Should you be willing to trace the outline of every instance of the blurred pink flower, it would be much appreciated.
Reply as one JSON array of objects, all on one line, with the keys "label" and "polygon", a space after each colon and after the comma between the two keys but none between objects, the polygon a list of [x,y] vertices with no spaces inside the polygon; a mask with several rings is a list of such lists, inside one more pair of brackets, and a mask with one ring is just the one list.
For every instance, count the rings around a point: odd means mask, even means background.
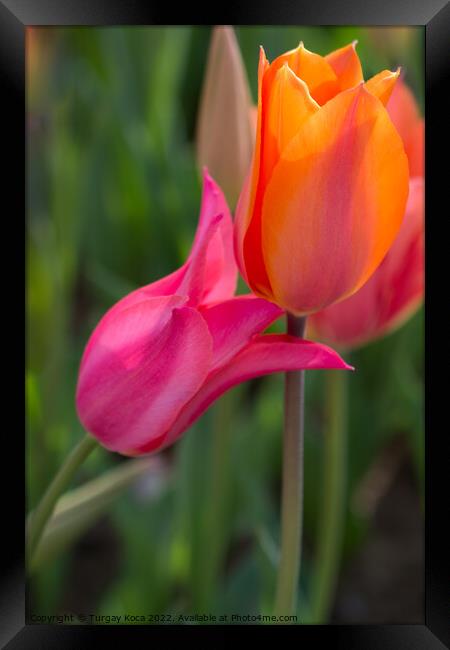
[{"label": "blurred pink flower", "polygon": [[424,177],[424,121],[420,114],[416,101],[412,92],[402,79],[400,78],[394,88],[386,108],[392,120],[404,143],[405,151],[408,157],[410,178],[419,177]]}]

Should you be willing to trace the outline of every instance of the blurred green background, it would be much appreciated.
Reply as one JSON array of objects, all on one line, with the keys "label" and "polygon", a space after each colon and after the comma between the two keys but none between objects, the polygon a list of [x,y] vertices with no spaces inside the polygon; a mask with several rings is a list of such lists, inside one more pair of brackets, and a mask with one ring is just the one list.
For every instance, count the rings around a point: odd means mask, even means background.
[{"label": "blurred green background", "polygon": [[[88,336],[105,310],[132,289],[155,280],[180,266],[189,250],[197,222],[201,188],[194,155],[195,125],[211,30],[205,27],[131,28],[31,28],[27,36],[28,205],[27,260],[27,507],[32,510],[63,460],[83,434],[74,406],[77,369]],[[242,385],[218,402],[173,448],[162,454],[161,464],[144,472],[95,509],[88,522],[75,518],[69,539],[58,542],[29,580],[28,614],[86,613],[90,614],[269,613],[272,605],[277,552],[283,406],[283,377],[278,374]],[[338,622],[422,622],[422,602],[423,384],[423,314],[421,309],[400,331],[345,358],[358,369],[349,379],[348,490],[342,570],[331,620]],[[258,48],[262,43],[269,59],[303,41],[308,49],[324,54],[357,38],[365,77],[400,64],[423,112],[423,32],[421,28],[242,27],[236,29],[255,101]],[[314,568],[324,435],[323,372],[307,373],[304,546],[299,615],[307,623],[310,583]],[[78,485],[124,466],[129,461],[98,448],[77,474]]]}]

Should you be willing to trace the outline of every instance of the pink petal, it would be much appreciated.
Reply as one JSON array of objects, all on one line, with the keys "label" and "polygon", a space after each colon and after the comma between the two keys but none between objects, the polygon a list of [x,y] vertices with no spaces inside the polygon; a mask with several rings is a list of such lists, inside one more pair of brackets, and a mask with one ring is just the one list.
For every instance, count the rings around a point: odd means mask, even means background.
[{"label": "pink petal", "polygon": [[185,264],[175,272],[130,294],[116,305],[114,309],[127,307],[138,302],[142,298],[138,295],[139,291],[147,297],[175,294],[189,296],[189,305],[207,304],[232,297],[235,291],[237,282],[237,266],[234,258],[233,245],[233,226],[229,209],[220,189],[205,170],[203,181],[203,191],[199,222],[190,254]]},{"label": "pink petal", "polygon": [[[170,274],[154,282],[133,291],[112,306],[102,319],[104,324],[120,312],[149,298],[174,295],[188,296],[188,305],[196,306],[200,303],[204,305],[220,300],[230,298],[234,295],[237,281],[237,269],[233,249],[233,227],[231,217],[226,202],[220,189],[205,170],[202,203],[198,226],[191,252],[188,259],[183,266]],[[97,329],[91,337],[88,347],[92,346],[98,335]]]},{"label": "pink petal", "polygon": [[[105,355],[118,351],[126,354],[130,345],[136,351],[141,339],[149,340],[156,339],[167,325],[171,317],[173,308],[186,305],[187,298],[177,295],[148,298],[140,289],[133,292],[117,303],[103,316],[93,332],[85,348],[80,367],[80,379],[82,372],[84,380],[97,365],[102,369]],[[118,317],[123,313],[123,318]]]},{"label": "pink petal", "polygon": [[249,343],[250,339],[256,334],[260,333],[269,325],[283,314],[282,310],[274,304],[250,294],[235,297],[200,310],[207,324],[213,340],[213,361],[211,370],[214,370],[227,362]]},{"label": "pink petal", "polygon": [[209,175],[205,168],[203,176],[203,185],[204,185],[199,225],[190,259],[197,253],[197,247],[201,246],[201,240],[208,228],[208,225],[215,216],[221,214],[223,218],[217,231],[211,238],[207,251],[202,303],[205,304],[230,298],[234,295],[237,283],[238,272],[233,249],[233,223],[227,203],[220,188]]},{"label": "pink petal", "polygon": [[233,226],[231,216],[222,191],[205,170],[203,181],[203,191],[199,222],[190,255],[184,266],[173,274],[141,289],[148,295],[162,295],[168,293],[175,293],[189,296],[189,305],[207,304],[233,297],[237,282],[237,266],[234,258],[233,245]]},{"label": "pink petal", "polygon": [[212,342],[206,323],[197,311],[188,307],[178,306],[185,300],[175,296],[144,300],[118,313],[112,318],[100,323],[95,343],[86,353],[82,363],[77,390],[77,409],[82,424],[109,449],[125,453],[157,438],[172,425],[181,409],[195,394],[203,383],[209,371],[211,359]]},{"label": "pink petal", "polygon": [[[189,296],[189,300],[188,304],[195,307],[202,303],[207,302],[208,284],[211,276],[219,279],[222,269],[221,265],[223,256],[222,253],[214,242],[220,237],[220,227],[221,223],[224,219],[224,215],[218,214],[210,219],[198,243],[194,245],[193,251],[190,256],[186,264],[186,271],[179,285],[176,290],[177,294]],[[213,254],[218,253],[215,257],[211,258],[211,247]]]},{"label": "pink petal", "polygon": [[417,102],[411,90],[403,80],[399,79],[393,90],[391,97],[386,107],[391,118],[404,143],[405,149],[409,162],[410,177],[419,176],[424,176],[424,122],[420,115]]},{"label": "pink petal", "polygon": [[336,352],[324,345],[292,337],[288,335],[272,335],[255,336],[252,342],[226,365],[210,377],[191,401],[183,409],[163,442],[164,446],[171,444],[208,408],[211,403],[227,390],[238,384],[253,378],[275,372],[281,372],[304,369],[353,369],[344,362]]},{"label": "pink petal", "polygon": [[[170,274],[154,282],[133,291],[120,300],[105,314],[104,319],[108,319],[129,308],[151,298],[175,295],[186,297],[185,303],[195,306],[202,301],[205,291],[205,277],[208,273],[207,260],[208,249],[212,239],[218,232],[220,224],[224,217],[219,214],[209,220],[202,231],[202,235],[195,247],[195,254],[192,253],[183,266]],[[216,269],[212,269],[213,274]]]}]

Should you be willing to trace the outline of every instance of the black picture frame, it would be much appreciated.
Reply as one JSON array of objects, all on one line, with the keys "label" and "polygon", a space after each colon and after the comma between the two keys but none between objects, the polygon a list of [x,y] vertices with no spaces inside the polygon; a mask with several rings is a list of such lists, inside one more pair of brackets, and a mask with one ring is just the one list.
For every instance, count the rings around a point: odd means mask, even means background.
[{"label": "black picture frame", "polygon": [[[446,341],[443,324],[447,321],[436,313],[447,294],[440,289],[438,280],[446,269],[438,269],[439,260],[446,260],[437,247],[446,245],[445,230],[440,234],[448,209],[448,188],[445,138],[447,75],[449,64],[450,6],[445,0],[385,0],[374,2],[351,0],[321,0],[293,2],[278,0],[259,4],[258,8],[229,2],[223,15],[208,18],[212,24],[380,25],[419,25],[425,27],[426,61],[426,297],[425,301],[426,373],[425,415],[426,419],[426,538],[425,625],[264,626],[264,634],[293,634],[300,644],[331,643],[330,647],[364,650],[383,648],[431,650],[450,646],[450,605],[449,534],[445,530],[448,509],[447,464],[450,457],[443,396],[444,380],[438,377],[443,359],[437,343]],[[3,188],[3,203],[9,206],[4,215],[3,226],[18,226],[17,246],[22,241],[21,217],[26,211],[25,173],[25,28],[29,26],[169,24],[174,18],[174,9],[166,4],[131,0],[0,0],[0,54],[3,118],[3,155],[6,165]],[[2,535],[0,602],[0,643],[9,650],[32,648],[84,648],[107,642],[108,637],[117,645],[126,640],[134,645],[147,643],[159,635],[168,640],[174,640],[194,633],[194,627],[118,626],[114,627],[25,625],[24,514],[25,493],[23,472],[24,442],[14,416],[12,425],[5,426],[2,471]],[[15,255],[4,271],[4,300],[13,304],[19,295],[10,279],[23,277],[22,257]],[[204,6],[190,4],[175,11],[178,24],[202,24],[206,18]],[[15,385],[13,379],[17,376],[18,395],[23,395],[16,346],[6,345],[9,394]],[[214,647],[228,641],[232,628],[203,627],[195,629],[207,642],[214,636]],[[241,626],[239,634],[256,632],[253,626]],[[12,237],[4,235],[5,248],[12,247]],[[7,464],[16,469],[8,475],[3,469]],[[433,354],[433,342],[438,350]]]}]

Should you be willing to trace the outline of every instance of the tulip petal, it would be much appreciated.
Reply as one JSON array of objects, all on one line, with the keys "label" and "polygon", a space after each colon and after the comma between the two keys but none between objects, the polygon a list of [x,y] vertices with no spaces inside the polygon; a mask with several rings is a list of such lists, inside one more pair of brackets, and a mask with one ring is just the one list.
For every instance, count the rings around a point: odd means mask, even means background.
[{"label": "tulip petal", "polygon": [[281,153],[308,119],[320,109],[319,105],[312,98],[305,82],[298,78],[286,63],[277,72],[270,88],[270,94],[267,95],[263,124],[263,165],[261,182],[266,185],[277,162]]},{"label": "tulip petal", "polygon": [[403,140],[405,144],[409,141],[410,135],[416,124],[420,119],[419,111],[414,96],[402,79],[399,79],[393,90],[389,101],[387,105],[387,109],[392,121]]},{"label": "tulip petal", "polygon": [[400,68],[399,68],[394,73],[388,70],[384,70],[374,76],[365,83],[365,89],[375,96],[386,106],[390,98],[400,73]]},{"label": "tulip petal", "polygon": [[363,74],[360,60],[355,48],[356,48],[357,40],[350,44],[334,51],[327,55],[325,59],[332,67],[338,79],[341,91],[349,89],[357,85],[363,81]]},{"label": "tulip petal", "polygon": [[[219,214],[215,218],[208,220],[196,244],[195,251],[181,268],[155,282],[135,290],[120,300],[108,310],[101,320],[103,328],[120,313],[130,308],[153,298],[175,296],[185,304],[195,306],[202,302],[205,291],[205,277],[209,271],[212,277],[217,276],[220,271],[220,259],[207,264],[207,255],[211,240],[217,233],[224,216]],[[94,331],[88,343],[85,353],[97,342],[101,330],[97,327]],[[220,252],[221,243],[216,241],[214,252]]]},{"label": "tulip petal", "polygon": [[104,319],[108,319],[120,312],[149,298],[176,294],[188,296],[188,305],[194,306],[226,299],[233,296],[236,288],[238,271],[233,252],[233,225],[227,204],[220,189],[205,170],[204,174],[202,204],[199,222],[192,249],[188,259],[184,265],[169,275],[132,292],[119,301],[105,314]]},{"label": "tulip petal", "polygon": [[[201,299],[202,304],[232,297],[236,288],[238,271],[233,251],[233,223],[227,203],[220,188],[204,169],[203,180],[203,192],[199,224],[194,241],[192,250],[187,263],[191,265],[198,263],[196,258],[204,256],[205,241],[207,241],[206,256],[204,263],[200,262],[200,268],[203,263],[204,273],[202,280],[203,284]],[[222,216],[218,229],[214,232],[214,222],[218,214]]]},{"label": "tulip petal", "polygon": [[[260,146],[263,163],[260,171],[259,186],[265,187],[281,152],[302,126],[320,107],[311,97],[306,84],[295,75],[285,63],[277,72],[269,94],[266,98],[262,114],[261,135]],[[271,291],[259,244],[261,240],[261,209],[262,193],[258,190],[253,206],[253,216],[246,231],[242,232],[245,215],[249,215],[249,207],[251,199],[250,177],[243,190],[237,209],[236,220],[239,242],[243,236],[241,247],[249,268],[245,270],[244,278],[248,271],[252,278],[251,288],[263,296],[270,297]],[[239,256],[239,243],[237,255]]]},{"label": "tulip petal", "polygon": [[399,79],[393,90],[391,97],[387,105],[388,112],[396,128],[403,140],[405,146],[405,150],[408,157],[411,177],[424,175],[424,123],[420,116],[418,107],[414,96],[402,79]]},{"label": "tulip petal", "polygon": [[213,341],[213,359],[211,370],[222,366],[248,344],[249,340],[256,334],[261,332],[283,314],[282,310],[274,304],[253,295],[236,296],[236,297],[209,307],[201,309],[201,313],[207,324]]},{"label": "tulip petal", "polygon": [[[410,193],[402,226],[391,248],[381,264],[379,277],[375,279],[379,286],[381,295],[379,299],[380,311],[378,317],[379,329],[380,333],[397,328],[416,310],[422,301],[424,289],[424,182],[423,178],[415,178],[410,181]],[[374,275],[379,275],[377,270]]]},{"label": "tulip petal", "polygon": [[272,288],[275,302],[297,314],[309,313],[350,295],[367,280],[382,260],[398,231],[403,217],[408,191],[408,165],[402,142],[381,102],[361,86],[339,94],[308,120],[307,124],[284,151],[267,187],[262,212],[262,243],[265,264]]},{"label": "tulip petal", "polygon": [[219,187],[209,175],[205,168],[203,176],[203,192],[199,222],[190,255],[186,263],[177,271],[168,276],[141,289],[148,296],[162,295],[172,293],[189,296],[189,305],[193,306],[226,299],[233,296],[236,288],[238,271],[233,251],[233,222],[228,207],[222,192]]},{"label": "tulip petal", "polygon": [[405,145],[405,150],[409,161],[410,177],[423,177],[425,172],[424,165],[424,135],[425,137],[424,121],[420,118],[412,130],[410,138]]},{"label": "tulip petal", "polygon": [[274,76],[280,67],[287,63],[292,71],[301,79],[305,82],[313,99],[320,105],[323,105],[338,93],[340,89],[338,78],[329,62],[323,57],[306,49],[301,41],[297,48],[283,54],[275,59],[270,66],[270,70],[265,81],[265,86],[270,87]]},{"label": "tulip petal", "polygon": [[[185,305],[187,301],[186,296],[172,295],[148,299],[140,290],[136,290],[120,301],[104,314],[91,336],[85,348],[80,365],[80,373],[84,372],[84,379],[97,365],[100,369],[102,365],[102,353],[108,350],[120,349],[121,344],[127,346],[130,340],[136,347],[139,341],[139,337],[158,336],[167,324],[173,308]],[[125,320],[123,325],[117,315],[133,307],[135,308]],[[142,305],[142,312],[137,306]],[[151,318],[145,318],[151,314]]]},{"label": "tulip petal", "polygon": [[[187,262],[179,269],[170,275],[141,289],[148,296],[165,295],[175,293],[188,296],[190,306],[223,300],[233,296],[236,288],[238,271],[233,251],[233,224],[230,212],[225,199],[221,190],[205,169],[203,173],[203,190],[199,221],[192,248]],[[126,299],[131,300],[131,295]]]},{"label": "tulip petal", "polygon": [[[264,76],[269,68],[269,64],[266,58],[264,50],[261,46],[258,70],[258,99],[257,116],[256,139],[251,168],[245,182],[236,208],[235,219],[235,232],[234,249],[239,268],[244,278],[248,282],[249,276],[244,259],[244,241],[252,222],[250,221],[257,199],[259,180],[263,125],[262,104],[263,82]],[[257,285],[263,294],[271,295],[267,287],[269,283],[261,254],[255,249],[251,259],[252,266],[253,290]],[[261,197],[257,201],[260,206]]]},{"label": "tulip petal", "polygon": [[270,334],[257,336],[237,355],[225,366],[211,376],[198,393],[182,411],[164,441],[164,445],[170,444],[190,426],[210,405],[216,399],[227,390],[238,384],[253,378],[277,372],[306,369],[351,369],[336,352],[324,345],[300,339],[287,335],[280,335]]},{"label": "tulip petal", "polygon": [[202,236],[186,264],[186,271],[182,278],[178,288],[176,290],[179,294],[189,296],[189,306],[197,306],[204,302],[209,302],[207,297],[213,278],[219,279],[222,273],[223,257],[224,252],[219,229],[224,218],[222,214],[218,214],[208,222],[207,227]]},{"label": "tulip petal", "polygon": [[410,189],[405,217],[399,232],[391,248],[378,268],[365,285],[349,298],[311,316],[308,320],[308,332],[314,337],[345,349],[358,347],[396,329],[417,309],[423,299],[424,283],[424,225],[423,221],[424,209],[424,186],[423,179],[417,178],[410,181]]},{"label": "tulip petal", "polygon": [[[164,330],[170,319],[174,308],[182,306],[186,303],[186,297],[176,295],[147,299],[140,294],[140,301],[129,305],[126,309],[107,312],[98,324],[85,349],[80,366],[80,373],[77,394],[81,400],[82,393],[88,393],[97,386],[97,375],[101,375],[104,369],[108,367],[110,357],[123,349],[122,353],[127,360],[124,364],[130,368],[132,363],[138,364],[140,360],[138,356],[139,351],[145,350],[145,342],[151,338],[157,340]],[[118,318],[123,312],[124,318]]]},{"label": "tulip petal", "polygon": [[203,383],[209,371],[212,352],[212,340],[205,322],[197,310],[179,305],[184,302],[179,296],[148,299],[130,307],[108,320],[104,327],[99,325],[96,343],[84,360],[80,373],[77,391],[77,408],[80,419],[86,429],[98,438],[105,447],[115,451],[126,452],[154,439],[171,426],[184,404],[193,397]]}]

